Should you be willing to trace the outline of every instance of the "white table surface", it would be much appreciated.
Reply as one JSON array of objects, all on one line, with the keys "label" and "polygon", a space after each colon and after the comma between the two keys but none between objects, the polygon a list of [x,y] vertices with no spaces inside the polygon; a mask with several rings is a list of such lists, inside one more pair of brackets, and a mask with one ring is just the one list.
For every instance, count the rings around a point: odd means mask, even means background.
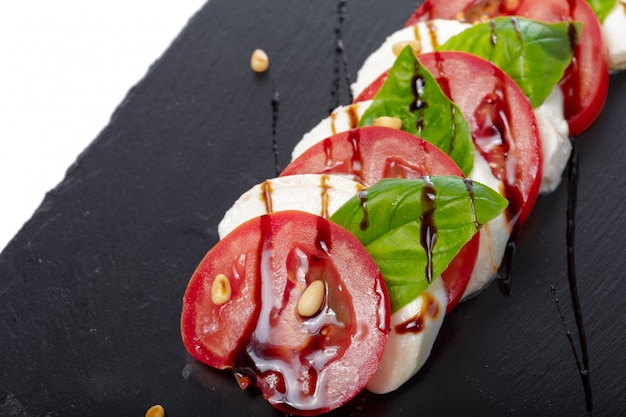
[{"label": "white table surface", "polygon": [[66,0],[56,2],[44,0],[3,1],[0,5],[0,252],[31,216],[47,192],[62,180],[66,170],[81,152],[107,124],[111,114],[130,88],[144,76],[150,64],[157,59],[184,27],[187,21],[207,0],[150,1],[146,0],[112,0],[97,2]]}]

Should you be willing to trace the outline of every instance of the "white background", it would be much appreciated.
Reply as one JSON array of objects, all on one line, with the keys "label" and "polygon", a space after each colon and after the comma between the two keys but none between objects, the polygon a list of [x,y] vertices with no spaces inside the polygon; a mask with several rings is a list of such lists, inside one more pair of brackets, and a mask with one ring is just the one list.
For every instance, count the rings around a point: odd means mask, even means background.
[{"label": "white background", "polygon": [[107,124],[111,114],[130,88],[144,76],[150,64],[157,59],[184,27],[189,19],[207,0],[111,0],[99,2],[72,0],[3,1],[0,5],[0,252],[38,207],[47,191],[53,188],[63,179],[66,170],[81,152]]}]

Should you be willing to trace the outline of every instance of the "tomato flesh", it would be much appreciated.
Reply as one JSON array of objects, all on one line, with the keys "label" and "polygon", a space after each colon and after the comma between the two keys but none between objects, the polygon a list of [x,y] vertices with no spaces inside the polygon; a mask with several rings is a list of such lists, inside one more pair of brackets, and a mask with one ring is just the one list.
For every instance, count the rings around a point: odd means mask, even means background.
[{"label": "tomato flesh", "polygon": [[564,94],[565,115],[570,129],[570,133],[574,135],[580,134],[594,122],[603,107],[608,92],[609,72],[608,53],[603,41],[600,23],[585,0],[521,0],[513,2],[498,0],[426,0],[414,13],[408,21],[406,26],[422,21],[432,19],[457,19],[474,23],[485,17],[508,16],[515,15],[547,22],[578,21],[583,23],[583,29],[578,39],[572,36],[571,43],[576,43],[573,59],[564,76],[559,84]]},{"label": "tomato flesh", "polygon": [[[255,385],[272,405],[288,413],[304,415],[318,414],[339,407],[362,389],[375,371],[385,348],[389,330],[389,299],[380,273],[373,260],[357,239],[343,228],[318,216],[296,211],[285,211],[262,216],[244,223],[219,242],[204,258],[191,279],[184,298],[181,326],[184,345],[195,358],[210,365],[233,370],[241,386]],[[316,314],[304,317],[298,312],[297,304],[306,287],[315,280],[323,280],[325,291],[322,303]],[[226,274],[230,281],[238,282],[229,301],[221,305],[214,304],[209,288],[218,274]]]},{"label": "tomato flesh", "polygon": [[373,126],[368,126],[336,134],[311,147],[288,165],[282,172],[281,176],[306,173],[327,174],[343,174],[351,176],[357,181],[366,186],[373,185],[383,178],[419,178],[425,175],[453,175],[462,176],[462,172],[450,157],[433,145],[416,136],[397,129]]}]

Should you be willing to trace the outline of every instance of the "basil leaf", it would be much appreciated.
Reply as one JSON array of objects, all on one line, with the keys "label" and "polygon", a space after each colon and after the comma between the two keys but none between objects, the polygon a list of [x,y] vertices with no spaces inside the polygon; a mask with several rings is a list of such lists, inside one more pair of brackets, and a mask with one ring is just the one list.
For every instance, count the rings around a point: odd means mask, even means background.
[{"label": "basil leaf", "polygon": [[[397,311],[421,294],[429,286],[429,280],[439,276],[463,247],[478,230],[479,226],[498,216],[506,207],[508,203],[501,195],[487,186],[477,183],[469,187],[463,178],[451,176],[434,176],[416,180],[396,179],[385,179],[366,190],[366,198],[361,194],[350,199],[330,219],[346,228],[362,242],[377,264],[385,280],[390,297],[392,312]],[[422,234],[428,230],[435,233],[436,240],[432,249],[427,250],[422,242]],[[370,220],[366,228],[363,224],[364,218]],[[434,201],[430,203],[429,197],[434,195]]]},{"label": "basil leaf", "polygon": [[619,0],[587,0],[587,2],[594,12],[601,23],[603,23],[607,16],[615,6]]},{"label": "basil leaf", "polygon": [[545,23],[518,17],[499,17],[487,22],[477,24],[454,36],[438,48],[438,50],[454,50],[472,53],[492,62],[514,79],[529,99],[534,109],[541,105],[562,77],[572,58],[572,48],[570,44],[571,35],[570,30],[575,29],[579,35],[583,26],[578,22]]},{"label": "basil leaf", "polygon": [[443,92],[433,76],[422,66],[412,49],[407,45],[399,55],[391,69],[385,82],[360,120],[359,126],[373,125],[375,119],[382,116],[399,117],[402,121],[402,129],[418,136],[440,148],[453,159],[465,175],[469,175],[473,167],[474,157],[474,149],[469,126],[460,110]]}]

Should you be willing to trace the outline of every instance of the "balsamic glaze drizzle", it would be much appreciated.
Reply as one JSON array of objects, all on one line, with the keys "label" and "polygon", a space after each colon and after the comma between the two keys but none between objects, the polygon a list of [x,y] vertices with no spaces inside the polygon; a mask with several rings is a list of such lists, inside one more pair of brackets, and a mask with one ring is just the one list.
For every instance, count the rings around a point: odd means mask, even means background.
[{"label": "balsamic glaze drizzle", "polygon": [[424,182],[421,193],[421,200],[422,214],[420,218],[421,222],[420,229],[420,240],[423,248],[425,249],[427,257],[427,264],[425,270],[427,280],[430,285],[434,277],[433,270],[433,250],[437,240],[437,229],[434,218],[436,207],[435,203],[437,192],[434,184],[430,181],[430,177],[425,176],[421,178]]},{"label": "balsamic glaze drizzle", "polygon": [[493,20],[490,20],[491,36],[490,41],[491,39],[491,44],[494,48],[495,47],[497,43],[496,24],[495,20],[491,19]]},{"label": "balsamic glaze drizzle", "polygon": [[[567,211],[567,226],[566,230],[567,248],[568,280],[572,305],[576,323],[582,357],[582,363],[578,358],[575,346],[572,344],[577,365],[584,389],[587,412],[590,417],[592,413],[593,403],[592,389],[589,368],[589,358],[586,335],[584,329],[583,318],[577,286],[575,266],[575,220],[577,201],[577,195],[579,172],[579,166],[578,153],[574,137],[571,137],[572,150],[568,164],[568,188]],[[572,339],[569,337],[571,344]]]},{"label": "balsamic glaze drizzle", "polygon": [[505,296],[509,297],[512,292],[512,271],[513,259],[515,255],[516,249],[516,245],[512,237],[507,243],[504,254],[502,263],[505,268],[504,276],[498,273],[497,278],[497,282],[500,292]]},{"label": "balsamic glaze drizzle", "polygon": [[340,105],[340,97],[339,90],[342,68],[347,87],[349,102],[353,102],[353,96],[351,90],[350,91],[351,80],[348,69],[348,61],[344,46],[342,35],[342,30],[346,12],[346,0],[339,0],[337,6],[338,19],[335,28],[335,33],[336,41],[334,63],[334,75],[331,90],[331,104],[329,110],[329,114]]},{"label": "balsamic glaze drizzle", "polygon": [[368,196],[367,189],[366,189],[359,191],[358,196],[360,201],[360,205],[363,213],[363,217],[359,225],[361,230],[366,231],[369,226],[369,216],[368,212],[367,205]]},{"label": "balsamic glaze drizzle", "polygon": [[414,75],[412,79],[411,86],[412,93],[415,100],[411,102],[409,110],[413,113],[418,112],[418,117],[416,123],[417,133],[419,134],[423,130],[424,118],[424,110],[428,107],[428,103],[423,98],[426,81],[421,72],[421,68],[419,63],[415,63]]},{"label": "balsamic glaze drizzle", "polygon": [[465,178],[463,179],[466,189],[470,198],[472,214],[473,218],[473,223],[478,230],[481,226],[477,219],[477,216],[475,204],[475,197],[473,181],[471,178]]},{"label": "balsamic glaze drizzle", "polygon": [[276,177],[278,177],[281,171],[278,158],[279,154],[278,149],[277,133],[277,129],[279,110],[279,104],[280,98],[279,93],[275,88],[272,98],[271,102],[272,110],[272,148],[275,166]]}]

